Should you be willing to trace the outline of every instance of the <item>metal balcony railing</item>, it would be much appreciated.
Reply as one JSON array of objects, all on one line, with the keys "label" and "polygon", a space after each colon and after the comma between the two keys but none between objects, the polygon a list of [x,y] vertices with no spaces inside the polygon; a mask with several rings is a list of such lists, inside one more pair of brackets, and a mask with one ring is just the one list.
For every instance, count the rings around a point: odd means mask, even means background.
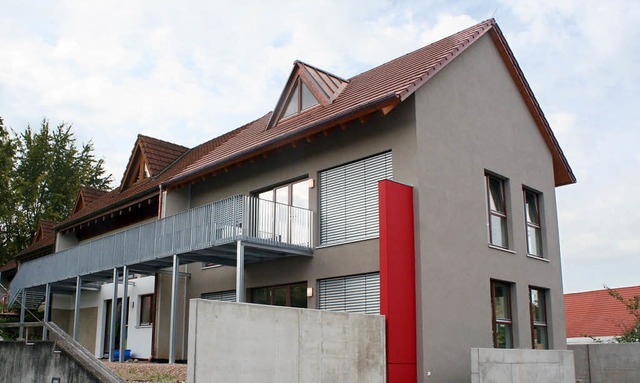
[{"label": "metal balcony railing", "polygon": [[239,240],[257,244],[283,252],[311,254],[313,247],[313,219],[311,210],[258,199],[250,196],[237,195],[101,238],[43,257],[21,264],[12,284],[11,303],[22,289],[109,270],[118,267],[140,264],[178,254],[184,254],[227,244]]}]

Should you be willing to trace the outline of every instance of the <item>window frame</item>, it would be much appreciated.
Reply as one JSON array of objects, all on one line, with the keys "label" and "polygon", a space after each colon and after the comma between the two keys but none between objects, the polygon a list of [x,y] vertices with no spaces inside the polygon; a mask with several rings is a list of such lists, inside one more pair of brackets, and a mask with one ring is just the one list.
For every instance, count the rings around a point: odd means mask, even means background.
[{"label": "window frame", "polygon": [[[301,282],[284,284],[268,286],[260,286],[254,287],[249,289],[249,297],[248,301],[253,304],[262,304],[272,306],[288,307],[292,307],[303,308],[296,306],[292,306],[292,292],[293,288],[300,287],[304,286],[305,298],[305,308],[309,308],[309,304],[308,300],[309,298],[306,294],[308,283],[306,280]],[[274,295],[273,293],[275,289],[281,289],[286,288],[286,302],[284,306],[274,304]],[[255,297],[254,295],[258,289],[267,289],[269,296],[269,303],[261,303],[255,302]]]},{"label": "window frame", "polygon": [[[514,317],[512,299],[512,291],[514,284],[509,282],[492,279],[490,284],[491,294],[492,327],[493,348],[510,349],[515,348],[514,327]],[[507,306],[510,318],[497,318],[496,311],[496,287],[499,285],[505,287]],[[498,345],[498,330],[497,332],[498,325],[505,325],[509,332],[510,345],[506,344],[504,348]]]},{"label": "window frame", "polygon": [[[544,258],[544,248],[543,227],[541,207],[541,193],[527,187],[523,187],[523,200],[525,228],[525,234],[527,250],[527,255],[538,258]],[[537,219],[538,223],[529,221],[528,202],[527,196],[530,195],[534,197],[536,208]],[[529,231],[530,227],[537,235],[538,254],[531,252],[529,237]]]},{"label": "window frame", "polygon": [[[139,296],[138,300],[139,304],[138,317],[138,326],[153,326],[155,319],[155,293],[150,293],[148,294],[143,294]],[[143,316],[143,310],[145,309],[144,302],[145,298],[150,298],[149,318],[148,322],[142,322]]]},{"label": "window frame", "polygon": [[[291,89],[289,96],[282,109],[280,120],[284,120],[299,115],[303,112],[313,108],[321,104],[317,97],[312,93],[310,86],[309,88],[299,76],[295,81],[295,85]],[[303,86],[307,88],[307,89],[314,99],[315,99],[316,103],[305,108],[303,108]],[[290,114],[286,114],[289,106],[294,100],[294,96],[297,106],[296,110]]]},{"label": "window frame", "polygon": [[[494,246],[501,249],[509,250],[511,242],[509,237],[510,233],[509,224],[509,219],[508,188],[508,179],[492,173],[485,171],[485,189],[486,193],[487,215],[488,239],[489,246]],[[491,180],[495,180],[499,182],[502,199],[502,203],[504,211],[492,210],[491,205],[492,192],[491,189]],[[494,228],[492,224],[492,217],[498,217],[501,221],[504,220],[503,244],[493,243],[493,234]]]},{"label": "window frame", "polygon": [[[531,343],[532,349],[550,349],[549,340],[549,326],[547,296],[548,289],[541,288],[533,286],[529,286],[529,299],[530,317],[531,339]],[[537,292],[538,300],[538,307],[541,307],[544,321],[537,321],[535,314],[533,300],[533,291]],[[536,347],[536,328],[545,328],[543,348]],[[540,305],[540,298],[542,298],[542,305]]]}]

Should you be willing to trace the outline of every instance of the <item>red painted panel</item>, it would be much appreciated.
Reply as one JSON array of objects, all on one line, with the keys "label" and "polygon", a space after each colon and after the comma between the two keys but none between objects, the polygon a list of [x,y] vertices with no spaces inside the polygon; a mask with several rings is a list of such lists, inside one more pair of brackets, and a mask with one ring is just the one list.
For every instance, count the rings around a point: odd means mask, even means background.
[{"label": "red painted panel", "polygon": [[388,383],[396,383],[417,382],[416,351],[416,307],[413,196],[413,188],[388,180],[379,181],[380,237],[380,284],[381,314],[386,317],[387,363]]}]

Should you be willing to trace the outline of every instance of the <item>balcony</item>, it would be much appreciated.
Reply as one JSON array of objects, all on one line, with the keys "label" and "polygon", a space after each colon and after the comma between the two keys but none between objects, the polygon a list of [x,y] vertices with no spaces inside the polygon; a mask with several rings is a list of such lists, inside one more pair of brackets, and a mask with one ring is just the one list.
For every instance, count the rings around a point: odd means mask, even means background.
[{"label": "balcony", "polygon": [[50,283],[59,290],[72,289],[77,275],[91,281],[109,281],[112,276],[112,270],[126,265],[133,272],[151,274],[163,268],[170,267],[172,257],[177,254],[183,262],[207,262],[230,265],[236,265],[236,242],[241,241],[245,245],[244,262],[249,263],[295,255],[311,256],[313,251],[313,211],[242,195],[237,195],[152,222],[81,244],[72,248],[21,264],[12,285],[12,302],[22,289],[40,286]]}]

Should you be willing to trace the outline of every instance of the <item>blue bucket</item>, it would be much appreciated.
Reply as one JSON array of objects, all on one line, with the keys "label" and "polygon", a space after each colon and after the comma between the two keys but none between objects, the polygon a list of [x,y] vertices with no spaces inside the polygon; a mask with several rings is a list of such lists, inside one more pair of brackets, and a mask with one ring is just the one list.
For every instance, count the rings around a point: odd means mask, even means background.
[{"label": "blue bucket", "polygon": [[[130,359],[131,357],[131,350],[129,349],[125,349],[124,354],[124,360],[126,361]],[[120,357],[119,352],[119,350],[114,350],[114,360],[118,361]]]}]

